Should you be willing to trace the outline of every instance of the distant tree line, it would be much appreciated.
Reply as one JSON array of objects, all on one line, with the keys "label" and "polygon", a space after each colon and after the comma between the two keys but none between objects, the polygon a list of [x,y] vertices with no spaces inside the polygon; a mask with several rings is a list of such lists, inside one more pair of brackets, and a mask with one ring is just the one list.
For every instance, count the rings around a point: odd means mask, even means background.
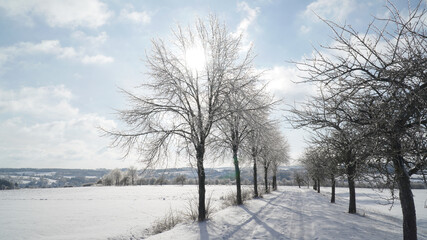
[{"label": "distant tree line", "polygon": [[6,190],[18,188],[18,184],[16,183],[11,182],[5,179],[0,179],[0,190]]},{"label": "distant tree line", "polygon": [[[134,168],[133,167],[129,169],[116,169],[112,170],[97,181],[97,185],[112,186],[121,186],[144,185],[198,185],[197,177],[189,176],[185,174],[177,173],[166,173],[168,174],[157,173],[156,176],[150,176],[153,174],[143,174]],[[225,174],[220,176],[206,179],[206,185],[236,185],[236,179],[234,175]],[[292,175],[292,171],[277,171],[276,175],[277,181],[276,185],[293,185]],[[241,185],[253,185],[254,181],[249,172],[246,169],[244,176],[241,176]],[[257,180],[262,184],[264,189],[266,185],[269,188],[273,188],[273,178],[267,180],[267,185],[264,182],[265,178],[260,176]],[[132,177],[129,176],[133,174],[135,171],[134,180],[132,183]]]}]

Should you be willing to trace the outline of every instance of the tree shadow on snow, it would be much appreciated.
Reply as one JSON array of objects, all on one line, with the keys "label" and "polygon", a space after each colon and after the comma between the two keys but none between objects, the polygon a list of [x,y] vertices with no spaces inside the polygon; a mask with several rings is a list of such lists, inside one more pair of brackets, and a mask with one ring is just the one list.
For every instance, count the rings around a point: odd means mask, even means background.
[{"label": "tree shadow on snow", "polygon": [[[268,237],[268,239],[289,239],[284,234],[279,232],[275,230],[267,224],[260,219],[258,218],[258,214],[262,212],[269,204],[274,205],[276,204],[272,204],[272,202],[282,195],[278,195],[268,200],[262,199],[261,200],[266,202],[267,204],[261,208],[255,213],[251,211],[244,205],[238,206],[242,209],[247,212],[250,216],[246,221],[241,224],[240,224],[232,231],[228,233],[223,236],[223,239],[228,239],[233,238],[233,234],[234,235],[241,229],[246,225],[253,221],[255,221],[258,226],[262,226],[269,234],[271,236],[263,236],[263,238]],[[239,238],[236,235],[236,239]]]},{"label": "tree shadow on snow", "polygon": [[201,222],[197,225],[199,225],[200,233],[200,239],[207,240],[211,239],[209,238],[209,234],[207,228],[207,222],[205,221],[206,222]]}]

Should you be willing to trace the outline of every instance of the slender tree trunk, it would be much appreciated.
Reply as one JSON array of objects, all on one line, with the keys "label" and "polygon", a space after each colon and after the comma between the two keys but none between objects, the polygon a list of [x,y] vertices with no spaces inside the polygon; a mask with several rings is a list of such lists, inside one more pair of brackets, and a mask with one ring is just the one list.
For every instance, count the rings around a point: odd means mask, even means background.
[{"label": "slender tree trunk", "polygon": [[403,240],[416,240],[417,237],[416,213],[413,196],[410,183],[410,177],[405,167],[404,163],[404,159],[401,152],[401,145],[399,139],[395,139],[392,143],[392,151],[396,154],[393,159],[394,169],[395,167],[395,173],[397,177],[397,181],[399,188],[399,196],[401,204],[403,219]]},{"label": "slender tree trunk", "polygon": [[317,183],[315,179],[313,178],[314,183],[313,184],[313,190],[317,190]]},{"label": "slender tree trunk", "polygon": [[237,154],[238,150],[238,146],[233,146],[233,156],[235,171],[237,194],[236,198],[237,200],[237,205],[242,205],[243,203],[241,193],[240,169],[239,166],[238,158]]},{"label": "slender tree trunk", "polygon": [[272,183],[273,189],[273,191],[276,191],[277,189],[277,177],[275,173],[273,176],[273,180],[272,178],[273,182]]},{"label": "slender tree trunk", "polygon": [[265,189],[265,193],[268,193],[268,168],[265,164],[264,167],[264,177]]},{"label": "slender tree trunk", "polygon": [[346,171],[348,180],[349,194],[349,208],[348,212],[352,214],[356,214],[356,199],[355,184],[354,180],[356,172],[356,165],[355,161],[352,156],[351,151],[352,150],[348,150],[346,154],[346,160],[347,166]]},{"label": "slender tree trunk", "polygon": [[332,188],[331,191],[331,203],[335,203],[335,185],[336,183],[334,175],[332,173],[331,178],[332,185],[331,188]]},{"label": "slender tree trunk", "polygon": [[198,173],[198,191],[199,195],[198,216],[198,220],[199,222],[207,220],[206,219],[205,196],[205,172],[203,164],[204,159],[204,154],[205,148],[204,150],[204,145],[201,145],[197,147],[196,152],[197,165]]},{"label": "slender tree trunk", "polygon": [[320,193],[320,180],[318,177],[317,182],[317,192]]},{"label": "slender tree trunk", "polygon": [[253,175],[254,191],[254,197],[258,197],[259,196],[258,192],[257,183],[257,161],[256,154],[254,148],[252,149],[253,165]]}]

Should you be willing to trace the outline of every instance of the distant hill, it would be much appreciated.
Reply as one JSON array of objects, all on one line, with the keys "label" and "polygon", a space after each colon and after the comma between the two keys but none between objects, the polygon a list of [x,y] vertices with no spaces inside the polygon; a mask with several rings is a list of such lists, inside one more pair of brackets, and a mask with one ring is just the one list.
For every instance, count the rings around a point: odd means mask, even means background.
[{"label": "distant hill", "polygon": [[[108,169],[72,169],[50,168],[0,168],[0,178],[10,182],[20,188],[34,188],[57,187],[76,187],[90,185],[95,183],[112,170]],[[138,178],[146,179],[145,184],[154,184],[149,181],[155,182],[156,179],[162,178],[166,180],[166,184],[173,183],[175,178],[180,175],[185,175],[187,179],[187,184],[195,184],[197,177],[196,169],[188,168],[150,169],[143,171],[138,171]],[[207,184],[233,184],[235,179],[234,168],[230,167],[225,167],[221,168],[205,168]],[[292,182],[292,172],[301,167],[281,167],[278,174],[278,178],[283,184]],[[252,168],[241,168],[241,179],[243,184],[252,184]],[[126,167],[121,171],[126,172]]]}]

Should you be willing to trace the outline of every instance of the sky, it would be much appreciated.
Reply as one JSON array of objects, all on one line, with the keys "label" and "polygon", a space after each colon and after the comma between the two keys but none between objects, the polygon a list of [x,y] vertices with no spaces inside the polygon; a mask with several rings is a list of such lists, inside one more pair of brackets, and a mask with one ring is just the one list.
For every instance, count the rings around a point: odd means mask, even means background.
[{"label": "sky", "polygon": [[[313,53],[313,48],[332,43],[332,31],[318,17],[348,24],[362,32],[374,17],[386,16],[385,0],[317,0],[313,1],[291,0],[282,1],[276,0],[235,1],[231,0],[202,1],[198,0],[177,1],[169,0],[124,1],[118,0],[104,1],[98,0],[0,0],[0,168],[110,168],[140,166],[135,157],[123,159],[120,149],[109,148],[110,140],[102,135],[98,127],[113,129],[121,124],[115,110],[129,107],[119,88],[130,90],[147,80],[146,54],[151,48],[151,40],[155,38],[169,39],[176,24],[191,25],[197,17],[204,18],[213,13],[228,26],[230,33],[243,33],[243,44],[253,44],[256,55],[255,67],[264,72],[263,79],[269,83],[268,90],[277,98],[284,98],[283,107],[304,101],[313,91],[313,86],[296,84],[302,75],[290,61],[300,61]],[[305,139],[309,139],[309,132],[292,128],[289,123],[281,122],[281,128],[290,145],[291,164],[295,164],[306,146]],[[398,9],[407,9],[407,1],[394,1]],[[276,112],[275,117],[284,119],[285,112]]]}]

